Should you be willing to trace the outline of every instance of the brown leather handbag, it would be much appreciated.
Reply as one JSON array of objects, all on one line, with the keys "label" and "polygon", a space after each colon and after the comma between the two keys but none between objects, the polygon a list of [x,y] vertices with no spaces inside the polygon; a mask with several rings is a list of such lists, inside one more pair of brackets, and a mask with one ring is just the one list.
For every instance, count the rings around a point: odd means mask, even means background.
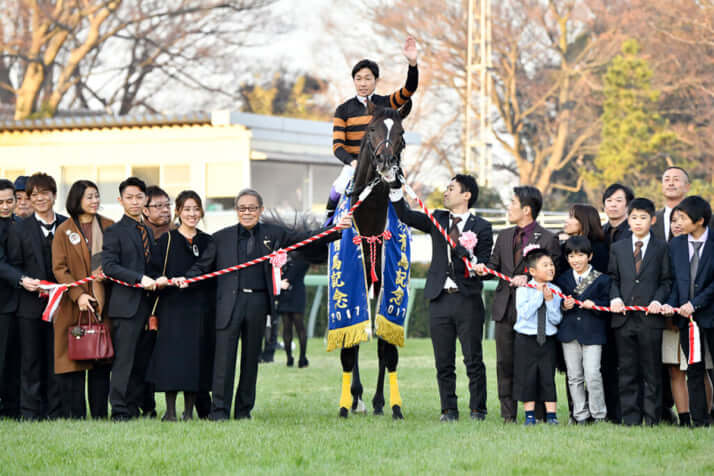
[{"label": "brown leather handbag", "polygon": [[[98,321],[93,311],[81,311],[77,325],[69,328],[68,333],[68,355],[71,360],[105,360],[113,358],[114,354],[114,350],[109,329],[106,323]],[[86,316],[86,323],[82,318]]]}]

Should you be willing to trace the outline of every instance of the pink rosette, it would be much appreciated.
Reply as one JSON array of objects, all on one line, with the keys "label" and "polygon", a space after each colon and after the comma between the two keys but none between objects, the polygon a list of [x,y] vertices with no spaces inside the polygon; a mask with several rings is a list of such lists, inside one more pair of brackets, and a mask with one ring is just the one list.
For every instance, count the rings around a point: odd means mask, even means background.
[{"label": "pink rosette", "polygon": [[466,231],[460,235],[459,240],[459,244],[465,248],[470,252],[473,253],[475,247],[478,241],[477,235],[471,231]]}]

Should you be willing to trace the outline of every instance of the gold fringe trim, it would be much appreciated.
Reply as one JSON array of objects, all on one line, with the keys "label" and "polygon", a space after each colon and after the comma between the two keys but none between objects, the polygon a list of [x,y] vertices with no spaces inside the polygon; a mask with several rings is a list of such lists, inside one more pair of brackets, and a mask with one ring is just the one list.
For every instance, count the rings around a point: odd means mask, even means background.
[{"label": "gold fringe trim", "polygon": [[376,328],[375,333],[379,337],[391,344],[403,347],[405,340],[404,327],[391,322],[379,313],[376,318],[376,322],[375,324]]},{"label": "gold fringe trim", "polygon": [[369,340],[369,336],[368,331],[370,327],[370,321],[368,320],[346,327],[337,329],[329,330],[327,340],[327,351],[329,352],[337,348],[348,348],[353,347],[361,343]]}]

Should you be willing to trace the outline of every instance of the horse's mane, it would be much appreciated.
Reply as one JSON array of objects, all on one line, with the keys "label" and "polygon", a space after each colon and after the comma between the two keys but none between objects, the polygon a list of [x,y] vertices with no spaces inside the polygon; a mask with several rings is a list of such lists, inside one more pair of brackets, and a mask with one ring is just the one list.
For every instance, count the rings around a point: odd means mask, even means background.
[{"label": "horse's mane", "polygon": [[[268,209],[262,214],[261,219],[262,223],[277,225],[286,228],[292,232],[301,233],[305,233],[320,228],[321,224],[320,216],[311,212],[302,211],[294,209]],[[311,245],[292,252],[291,255],[295,254],[300,256],[300,258],[312,264],[321,264],[327,262],[327,246],[319,246]]]}]

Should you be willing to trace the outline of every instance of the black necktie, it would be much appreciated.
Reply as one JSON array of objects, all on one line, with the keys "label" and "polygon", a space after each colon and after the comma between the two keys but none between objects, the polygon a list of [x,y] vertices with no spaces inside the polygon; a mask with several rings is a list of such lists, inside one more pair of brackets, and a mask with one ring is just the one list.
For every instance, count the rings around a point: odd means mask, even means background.
[{"label": "black necktie", "polygon": [[546,304],[544,299],[542,305],[538,308],[537,315],[537,333],[536,342],[541,346],[545,344],[546,340]]},{"label": "black necktie", "polygon": [[149,263],[150,259],[150,243],[147,228],[141,224],[137,224],[137,227],[140,233],[142,243],[144,250],[145,263]]},{"label": "black necktie", "polygon": [[690,272],[689,295],[690,301],[694,299],[694,294],[695,282],[698,269],[699,261],[699,251],[703,242],[696,242],[691,242],[693,249],[693,253],[690,262]]},{"label": "black necktie", "polygon": [[53,229],[55,228],[56,222],[57,221],[55,221],[50,224],[47,224],[42,222],[38,222],[47,232],[46,238],[51,241],[53,237]]},{"label": "black necktie", "polygon": [[252,229],[248,230],[249,236],[249,237],[246,244],[246,253],[248,258],[250,258],[255,247],[255,238],[254,231],[255,230]]},{"label": "black necktie", "polygon": [[635,244],[634,258],[636,275],[637,274],[639,274],[642,262],[642,254],[643,242],[638,240]]}]

